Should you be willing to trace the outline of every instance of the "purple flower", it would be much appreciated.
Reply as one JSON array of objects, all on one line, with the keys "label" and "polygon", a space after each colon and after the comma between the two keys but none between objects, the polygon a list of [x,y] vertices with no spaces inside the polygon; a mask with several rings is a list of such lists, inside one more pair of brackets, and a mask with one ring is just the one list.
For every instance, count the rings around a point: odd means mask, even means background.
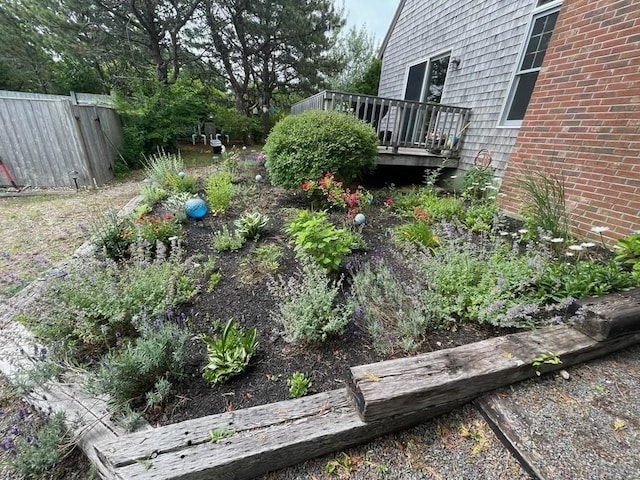
[{"label": "purple flower", "polygon": [[8,437],[4,437],[0,442],[0,447],[6,451],[9,451],[14,449],[15,445],[14,440]]},{"label": "purple flower", "polygon": [[21,432],[20,431],[17,425],[15,425],[11,427],[10,432],[13,435],[17,435]]}]

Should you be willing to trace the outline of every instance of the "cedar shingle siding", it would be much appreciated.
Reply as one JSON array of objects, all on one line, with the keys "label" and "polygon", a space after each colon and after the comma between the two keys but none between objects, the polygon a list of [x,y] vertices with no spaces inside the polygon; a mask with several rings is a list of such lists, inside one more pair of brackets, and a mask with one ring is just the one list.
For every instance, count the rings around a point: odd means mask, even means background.
[{"label": "cedar shingle siding", "polygon": [[383,56],[383,65],[379,93],[383,97],[403,98],[408,67],[450,50],[452,58],[459,58],[461,62],[459,70],[449,70],[441,103],[472,108],[471,125],[466,133],[461,155],[461,168],[466,169],[473,161],[478,151],[484,148],[490,149],[497,176],[502,175],[519,129],[499,127],[498,124],[524,38],[527,33],[535,2],[531,0],[500,1],[492,0],[407,0],[389,37]]}]

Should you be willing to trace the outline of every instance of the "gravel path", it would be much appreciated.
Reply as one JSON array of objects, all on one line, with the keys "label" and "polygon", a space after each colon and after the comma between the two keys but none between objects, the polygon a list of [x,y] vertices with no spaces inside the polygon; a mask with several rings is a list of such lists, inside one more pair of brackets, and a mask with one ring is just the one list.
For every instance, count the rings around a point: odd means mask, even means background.
[{"label": "gravel path", "polygon": [[451,413],[407,430],[383,437],[363,445],[261,476],[257,480],[326,480],[333,479],[370,480],[379,479],[396,480],[528,480],[532,478],[525,472],[517,461],[499,441],[478,411],[469,404]]}]

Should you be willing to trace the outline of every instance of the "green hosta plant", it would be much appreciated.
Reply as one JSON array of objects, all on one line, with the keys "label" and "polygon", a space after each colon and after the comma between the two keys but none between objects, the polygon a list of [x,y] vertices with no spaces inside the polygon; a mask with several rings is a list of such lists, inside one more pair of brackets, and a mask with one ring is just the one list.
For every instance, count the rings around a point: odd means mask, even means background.
[{"label": "green hosta plant", "polygon": [[215,338],[202,334],[198,337],[207,345],[208,362],[204,369],[203,375],[205,379],[213,384],[218,384],[223,383],[232,377],[243,372],[247,366],[258,345],[256,338],[256,331],[255,327],[250,328],[244,334],[240,329],[236,322],[231,318],[225,326],[219,338]]},{"label": "green hosta plant", "polygon": [[298,257],[307,256],[330,273],[338,270],[345,256],[351,252],[355,241],[354,235],[349,231],[343,228],[337,228],[328,220],[325,212],[312,212],[308,210],[301,210],[286,228],[286,233],[291,237],[294,244],[294,249]]},{"label": "green hosta plant", "polygon": [[287,380],[287,384],[290,394],[292,398],[299,398],[308,394],[310,387],[311,389],[312,384],[311,380],[302,372],[294,372],[291,377]]},{"label": "green hosta plant", "polygon": [[236,232],[246,239],[257,241],[263,231],[266,227],[269,221],[269,217],[259,212],[252,213],[243,213],[234,223],[236,227]]}]

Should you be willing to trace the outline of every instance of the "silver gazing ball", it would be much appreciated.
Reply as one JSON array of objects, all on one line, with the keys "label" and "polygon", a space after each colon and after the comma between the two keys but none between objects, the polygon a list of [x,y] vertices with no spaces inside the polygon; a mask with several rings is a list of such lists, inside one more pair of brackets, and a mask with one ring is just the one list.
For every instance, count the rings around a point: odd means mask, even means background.
[{"label": "silver gazing ball", "polygon": [[179,178],[183,179],[185,176],[185,172],[181,171],[178,174]]},{"label": "silver gazing ball", "polygon": [[258,174],[255,177],[255,178],[256,183],[260,183],[264,180],[263,179],[262,175]]},{"label": "silver gazing ball", "polygon": [[354,220],[355,224],[358,225],[364,225],[366,221],[366,218],[364,214],[360,213],[359,213],[355,215]]}]

